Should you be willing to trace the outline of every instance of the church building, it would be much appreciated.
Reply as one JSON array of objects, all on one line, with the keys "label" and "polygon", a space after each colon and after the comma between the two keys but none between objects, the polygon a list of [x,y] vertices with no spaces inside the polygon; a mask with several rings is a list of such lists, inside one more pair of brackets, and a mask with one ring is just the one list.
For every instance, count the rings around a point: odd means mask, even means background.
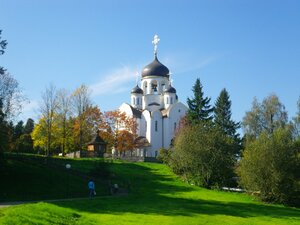
[{"label": "church building", "polygon": [[119,108],[120,112],[125,112],[128,116],[136,119],[138,127],[137,131],[138,137],[136,140],[137,150],[137,156],[148,157],[156,157],[159,153],[159,148],[169,148],[180,120],[186,113],[188,109],[185,105],[179,102],[177,93],[171,82],[169,69],[158,60],[157,53],[157,45],[160,40],[156,34],[152,42],[154,46],[154,60],[143,69],[141,75],[141,80],[140,85],[137,84],[131,91],[131,104],[123,103]]}]

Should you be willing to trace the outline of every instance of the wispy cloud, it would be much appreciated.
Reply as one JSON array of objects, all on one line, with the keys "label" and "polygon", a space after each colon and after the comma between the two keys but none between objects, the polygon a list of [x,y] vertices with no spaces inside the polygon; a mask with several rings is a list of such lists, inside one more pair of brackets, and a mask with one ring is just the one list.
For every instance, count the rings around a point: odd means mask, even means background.
[{"label": "wispy cloud", "polygon": [[126,88],[126,84],[128,84],[128,83],[136,80],[138,69],[129,67],[130,66],[123,66],[120,68],[116,69],[110,73],[104,76],[104,78],[97,83],[90,85],[90,89],[92,90],[92,95],[95,96],[107,94],[114,94],[121,93],[129,90]]},{"label": "wispy cloud", "polygon": [[193,71],[199,70],[208,66],[218,60],[221,56],[222,55],[211,55],[213,56],[208,56],[205,58],[200,59],[196,61],[195,59],[191,60],[192,61],[185,64],[183,69],[182,65],[177,71],[177,74],[184,73],[188,72]]}]

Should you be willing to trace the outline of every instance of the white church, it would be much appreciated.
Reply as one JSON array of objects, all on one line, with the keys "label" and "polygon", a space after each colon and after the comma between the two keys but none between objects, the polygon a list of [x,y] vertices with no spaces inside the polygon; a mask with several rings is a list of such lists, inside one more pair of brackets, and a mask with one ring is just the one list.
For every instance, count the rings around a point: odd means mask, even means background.
[{"label": "white church", "polygon": [[157,45],[160,40],[156,34],[152,42],[154,46],[154,61],[143,68],[141,75],[141,82],[139,87],[138,83],[131,91],[131,104],[123,103],[119,108],[120,112],[125,112],[127,116],[135,118],[138,126],[137,132],[138,136],[135,143],[139,146],[136,152],[137,156],[146,157],[156,157],[159,153],[159,148],[169,148],[180,120],[186,113],[188,109],[185,105],[179,102],[176,90],[172,85],[169,69],[158,60],[157,55]]}]

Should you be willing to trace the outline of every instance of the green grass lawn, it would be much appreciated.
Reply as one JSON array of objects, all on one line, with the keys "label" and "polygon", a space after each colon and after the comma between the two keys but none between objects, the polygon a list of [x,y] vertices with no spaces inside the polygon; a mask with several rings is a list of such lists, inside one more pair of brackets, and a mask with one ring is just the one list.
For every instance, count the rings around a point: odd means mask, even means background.
[{"label": "green grass lawn", "polygon": [[[291,208],[278,205],[264,204],[253,199],[245,194],[231,193],[209,190],[189,185],[181,181],[165,165],[153,163],[131,163],[115,162],[110,165],[113,175],[112,179],[122,187],[129,187],[129,194],[120,196],[108,196],[98,197],[94,199],[55,202],[49,203],[43,202],[21,205],[0,209],[0,224],[163,224],[271,224],[291,224],[300,224],[300,210],[295,208]],[[83,168],[83,171],[87,171],[95,165],[94,160],[73,160],[72,164],[77,165],[78,169]],[[96,181],[96,187],[102,186]]]}]

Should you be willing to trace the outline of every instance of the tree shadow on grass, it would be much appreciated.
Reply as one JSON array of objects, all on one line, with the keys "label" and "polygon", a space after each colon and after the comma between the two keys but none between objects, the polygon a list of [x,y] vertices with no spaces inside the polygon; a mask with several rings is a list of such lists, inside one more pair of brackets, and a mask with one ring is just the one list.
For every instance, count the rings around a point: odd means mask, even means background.
[{"label": "tree shadow on grass", "polygon": [[154,168],[150,167],[141,166],[137,164],[124,164],[114,164],[113,169],[116,174],[114,182],[128,182],[131,186],[131,193],[127,196],[115,196],[104,198],[97,198],[86,201],[56,202],[51,203],[59,206],[76,210],[80,212],[99,213],[113,214],[118,215],[126,213],[146,214],[152,214],[174,216],[182,215],[183,216],[191,216],[196,214],[211,215],[224,215],[247,218],[247,217],[268,216],[275,218],[279,218],[292,217],[300,219],[300,209],[282,207],[274,205],[270,205],[244,202],[227,202],[212,200],[194,199],[181,197],[181,193],[185,193],[197,190],[197,188],[189,186],[179,181],[173,176],[168,173],[165,175],[158,171],[159,167]]}]

